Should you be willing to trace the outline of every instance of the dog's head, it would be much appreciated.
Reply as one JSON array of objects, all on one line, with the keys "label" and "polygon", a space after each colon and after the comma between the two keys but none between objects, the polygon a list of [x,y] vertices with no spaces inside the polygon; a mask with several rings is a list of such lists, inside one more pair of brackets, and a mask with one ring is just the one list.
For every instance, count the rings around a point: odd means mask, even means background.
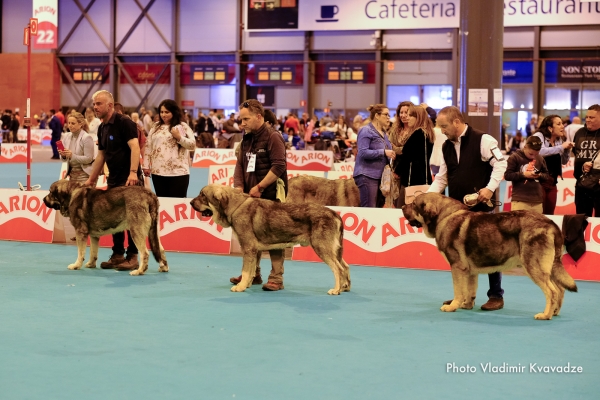
[{"label": "dog's head", "polygon": [[228,208],[230,199],[237,191],[236,189],[226,186],[215,184],[204,186],[198,196],[193,199],[190,203],[193,209],[201,213],[202,217],[212,217],[216,223],[226,228],[231,226],[228,220]]},{"label": "dog's head", "polygon": [[410,225],[419,228],[424,227],[424,233],[429,237],[434,237],[438,217],[444,202],[445,197],[437,193],[425,193],[415,197],[413,203],[405,205],[402,208],[403,213]]},{"label": "dog's head", "polygon": [[50,187],[48,195],[43,199],[45,205],[49,208],[59,210],[62,215],[69,218],[69,214],[68,210],[72,195],[72,192],[77,189],[83,187],[82,183],[73,182],[66,180],[60,180],[53,183]]}]

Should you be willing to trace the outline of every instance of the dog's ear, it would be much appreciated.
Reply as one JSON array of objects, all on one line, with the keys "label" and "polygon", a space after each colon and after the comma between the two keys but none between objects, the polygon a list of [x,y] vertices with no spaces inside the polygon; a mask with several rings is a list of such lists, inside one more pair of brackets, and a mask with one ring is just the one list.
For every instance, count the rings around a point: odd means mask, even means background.
[{"label": "dog's ear", "polygon": [[223,210],[227,208],[229,201],[229,194],[224,186],[219,185],[219,186],[214,189],[213,193],[213,197]]}]

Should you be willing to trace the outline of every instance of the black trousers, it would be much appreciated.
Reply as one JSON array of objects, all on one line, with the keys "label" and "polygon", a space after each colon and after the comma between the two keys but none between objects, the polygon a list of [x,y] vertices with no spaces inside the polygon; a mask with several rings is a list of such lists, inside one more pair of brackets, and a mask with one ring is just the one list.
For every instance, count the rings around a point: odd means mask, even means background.
[{"label": "black trousers", "polygon": [[[113,246],[112,248],[113,254],[121,255],[125,255],[125,232],[117,232],[119,233],[112,234],[113,242]],[[138,250],[135,244],[132,239],[129,231],[127,231],[128,242],[127,253],[129,255],[138,255]],[[116,187],[125,186],[125,183],[121,183],[123,184],[108,185],[107,190]]]},{"label": "black trousers", "polygon": [[576,214],[584,214],[591,218],[594,211],[596,217],[600,217],[600,193],[592,193],[581,188],[575,187],[575,196]]},{"label": "black trousers", "polygon": [[189,184],[189,175],[173,176],[163,176],[152,174],[152,180],[155,192],[158,197],[185,198],[187,197],[187,191]]}]

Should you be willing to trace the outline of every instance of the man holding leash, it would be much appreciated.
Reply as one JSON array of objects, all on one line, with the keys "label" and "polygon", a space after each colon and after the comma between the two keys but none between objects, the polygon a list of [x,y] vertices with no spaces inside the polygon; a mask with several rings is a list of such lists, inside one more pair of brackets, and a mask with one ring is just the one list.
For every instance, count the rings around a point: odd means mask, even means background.
[{"label": "man holding leash", "polygon": [[[105,90],[97,91],[92,97],[94,112],[102,122],[98,129],[98,153],[94,162],[92,173],[84,185],[95,186],[99,175],[103,169],[105,161],[109,171],[107,182],[108,189],[121,186],[127,186],[144,185],[140,166],[140,150],[136,125],[132,120],[117,113],[114,108],[114,99],[111,93]],[[138,250],[128,232],[128,240],[127,257],[124,257],[125,251],[125,232],[120,232],[112,235],[113,239],[113,253],[108,261],[100,263],[102,269],[116,269],[120,271],[130,271],[139,267],[138,258]]]},{"label": "man holding leash", "polygon": [[[448,139],[442,146],[443,155],[439,171],[428,192],[442,193],[448,186],[449,197],[463,202],[464,195],[478,193],[478,202],[470,211],[491,211],[495,208],[487,205],[503,178],[507,166],[507,162],[500,152],[497,141],[491,136],[467,125],[461,112],[457,107],[449,106],[439,111],[437,118],[437,125]],[[490,288],[487,294],[489,298],[488,302],[482,305],[481,309],[487,311],[502,309],[504,304],[503,297],[504,292],[501,286],[501,273],[497,272],[488,275]],[[443,303],[450,304],[451,300]]]},{"label": "man holding leash", "polygon": [[[277,182],[280,177],[284,183],[287,194],[287,171],[285,146],[280,134],[266,123],[264,119],[265,111],[261,103],[253,98],[243,103],[240,107],[239,118],[241,122],[240,128],[246,132],[239,146],[241,150],[238,157],[234,174],[234,188],[247,193],[252,197],[277,201]],[[284,264],[284,249],[269,250],[272,268],[268,281],[262,288],[267,291],[276,291],[284,289],[283,282]],[[263,283],[260,273],[260,266],[257,266],[256,273],[252,283],[257,284]],[[230,278],[230,283],[237,284],[241,281],[241,276]]]}]

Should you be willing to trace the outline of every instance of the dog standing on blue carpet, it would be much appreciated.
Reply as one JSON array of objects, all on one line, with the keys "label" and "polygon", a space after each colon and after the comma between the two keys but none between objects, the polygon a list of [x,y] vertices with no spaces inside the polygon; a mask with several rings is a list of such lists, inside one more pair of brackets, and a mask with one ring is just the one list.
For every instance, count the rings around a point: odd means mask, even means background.
[{"label": "dog standing on blue carpet", "polygon": [[257,264],[263,250],[281,249],[299,244],[312,247],[316,253],[332,270],[335,280],[335,286],[327,292],[331,295],[338,295],[342,292],[350,290],[351,284],[348,264],[342,259],[343,247],[343,226],[341,218],[336,212],[323,206],[311,203],[296,204],[279,202],[251,197],[231,187],[215,184],[204,187],[198,196],[191,201],[192,207],[206,217],[212,217],[217,224],[226,228],[231,227],[238,239],[243,253],[242,281],[230,289],[234,292],[242,292],[252,285]]},{"label": "dog standing on blue carpet", "polygon": [[148,267],[149,252],[146,247],[146,238],[148,238],[152,252],[159,265],[159,272],[168,272],[169,268],[158,233],[158,213],[159,207],[158,196],[141,186],[125,186],[102,190],[85,186],[81,183],[59,180],[51,185],[48,195],[43,199],[46,206],[60,211],[63,216],[69,218],[75,230],[78,250],[78,256],[76,262],[69,265],[67,269],[78,270],[83,264],[88,236],[91,236],[90,261],[84,265],[88,268],[95,268],[98,254],[98,244],[100,236],[129,230],[141,257],[138,269],[131,271],[130,275],[143,275]]},{"label": "dog standing on blue carpet", "polygon": [[517,211],[492,214],[481,212],[470,212],[467,206],[456,200],[437,193],[426,193],[416,197],[413,203],[402,207],[403,214],[412,226],[422,227],[426,237],[435,238],[438,249],[450,265],[454,288],[454,299],[450,304],[442,306],[441,311],[452,312],[459,308],[472,309],[477,291],[478,275],[511,269],[518,266],[523,267],[528,276],[540,287],[546,298],[546,306],[544,311],[535,315],[535,319],[548,320],[559,314],[563,302],[565,289],[576,293],[578,286],[562,265],[563,235],[557,225],[542,214],[529,211]]}]

